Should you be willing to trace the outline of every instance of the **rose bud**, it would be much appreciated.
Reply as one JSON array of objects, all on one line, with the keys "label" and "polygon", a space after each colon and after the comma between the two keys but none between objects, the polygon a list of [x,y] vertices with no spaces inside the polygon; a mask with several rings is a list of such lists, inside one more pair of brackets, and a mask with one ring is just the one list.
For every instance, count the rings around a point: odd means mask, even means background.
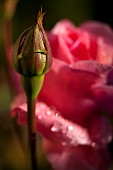
[{"label": "rose bud", "polygon": [[37,24],[34,26],[29,28],[22,33],[17,40],[14,46],[13,51],[13,63],[16,70],[20,75],[21,82],[25,92],[28,98],[36,98],[42,87],[45,73],[49,70],[52,64],[52,58],[50,46],[47,38],[46,34],[42,25],[43,17],[45,13],[42,13],[42,8],[41,10],[38,14]]},{"label": "rose bud", "polygon": [[14,47],[13,52],[13,62],[16,69],[18,73],[22,74],[22,75],[30,77],[34,76],[38,76],[42,75],[48,71],[51,66],[52,62],[52,59],[51,52],[48,40],[46,34],[42,25],[43,17],[44,15],[41,10],[38,14],[37,24],[34,26],[29,28],[22,33],[17,40]]}]

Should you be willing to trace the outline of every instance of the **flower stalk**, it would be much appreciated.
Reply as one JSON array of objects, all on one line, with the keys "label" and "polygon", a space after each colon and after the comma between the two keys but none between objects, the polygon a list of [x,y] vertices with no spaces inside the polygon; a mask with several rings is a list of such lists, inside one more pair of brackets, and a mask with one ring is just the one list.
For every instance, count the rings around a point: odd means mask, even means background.
[{"label": "flower stalk", "polygon": [[22,75],[20,76],[23,87],[26,94],[27,104],[27,117],[28,133],[28,140],[29,152],[31,165],[30,165],[32,170],[36,170],[37,169],[36,152],[36,139],[35,122],[35,114],[36,102],[38,94],[39,93],[43,83],[44,75],[40,76],[28,77]]},{"label": "flower stalk", "polygon": [[31,161],[31,168],[32,170],[36,170],[37,169],[36,154],[36,140],[35,125],[35,113],[36,99],[28,98],[27,98],[28,114],[27,118],[28,130],[28,139],[30,151]]},{"label": "flower stalk", "polygon": [[28,134],[28,138],[29,148],[31,163],[31,170],[36,170],[37,168],[36,153],[36,142],[35,121],[35,115],[36,101],[39,93],[43,84],[44,76],[48,71],[51,67],[52,63],[52,59],[51,52],[48,40],[45,32],[42,25],[42,22],[44,14],[42,12],[42,8],[41,10],[38,14],[38,18],[37,23],[34,27],[31,27],[26,30],[20,35],[15,44],[13,51],[13,63],[15,67],[16,70],[20,75],[21,82],[26,95],[27,105],[28,110],[27,113]]}]

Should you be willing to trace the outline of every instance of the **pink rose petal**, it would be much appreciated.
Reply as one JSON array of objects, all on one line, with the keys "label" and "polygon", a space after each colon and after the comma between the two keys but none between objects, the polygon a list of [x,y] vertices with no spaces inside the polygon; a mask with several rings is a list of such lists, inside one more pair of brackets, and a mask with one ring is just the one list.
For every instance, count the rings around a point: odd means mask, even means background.
[{"label": "pink rose petal", "polygon": [[97,57],[96,59],[99,63],[111,65],[113,62],[113,31],[109,25],[99,22],[86,22],[81,25],[81,29],[82,27],[83,31],[87,31],[90,35],[91,36],[95,36],[97,43]]},{"label": "pink rose petal", "polygon": [[105,42],[105,39],[104,41],[103,36],[101,39],[101,37],[97,39],[98,50],[97,51],[97,58],[96,59],[99,63],[108,65],[112,65],[113,63],[113,44],[111,45]]},{"label": "pink rose petal", "polygon": [[71,145],[75,146],[79,144],[84,145],[90,145],[91,143],[91,141],[86,129],[77,124],[74,123],[65,119],[60,115],[58,114],[60,113],[54,110],[53,111],[48,108],[47,108],[40,112],[39,110],[38,112],[39,107],[38,105],[36,110],[37,110],[36,114],[37,120],[36,129],[40,131],[48,138],[48,137],[53,141],[58,142],[56,143],[61,143],[63,145]]},{"label": "pink rose petal", "polygon": [[[101,64],[96,61],[92,60],[81,60],[83,61],[79,61],[70,65],[71,67],[76,69],[79,70],[87,71],[98,74],[101,76],[102,74],[106,74],[113,69],[113,67],[109,65],[103,64]],[[102,82],[106,82],[106,80],[102,79],[101,82],[104,81]]]},{"label": "pink rose petal", "polygon": [[[102,78],[97,74],[86,71],[85,71],[74,69],[70,66],[63,62],[56,59],[53,59],[53,63],[52,68],[49,73],[45,76],[45,79],[44,84],[41,91],[39,95],[40,100],[44,101],[45,102],[49,105],[53,105],[54,106],[61,112],[64,117],[68,119],[73,119],[71,120],[76,121],[78,116],[81,114],[78,110],[80,108],[82,113],[86,112],[85,108],[83,109],[82,110],[82,102],[84,106],[84,100],[91,100],[92,93],[91,89],[90,89],[92,85],[102,80]],[[95,104],[93,104],[89,105],[90,108],[93,107],[93,109]],[[80,106],[81,104],[81,108],[77,106]],[[90,102],[88,103],[92,103],[94,102]],[[82,118],[79,119],[82,120]]]},{"label": "pink rose petal", "polygon": [[51,33],[55,35],[60,35],[58,34],[63,35],[68,35],[69,32],[74,30],[75,29],[75,25],[70,21],[66,19],[59,21],[54,27],[51,31]]},{"label": "pink rose petal", "polygon": [[[46,137],[50,140],[61,144],[64,145],[70,145],[75,146],[79,144],[84,145],[91,145],[91,141],[86,129],[77,124],[74,123],[65,119],[61,116],[58,114],[60,113],[53,109],[52,109],[43,103],[42,102],[38,102],[36,106],[36,131],[38,131],[40,132]],[[27,107],[25,102],[22,104],[17,106],[15,105],[12,109],[11,113],[12,115],[12,112],[14,117],[14,112],[17,113],[18,113],[18,121],[19,123],[24,125],[28,123],[26,122],[27,118]]]},{"label": "pink rose petal", "polygon": [[95,35],[97,37],[102,37],[108,42],[106,43],[111,43],[113,46],[113,31],[111,27],[107,24],[101,22],[93,21],[87,21],[89,22],[82,23],[80,26],[80,28],[84,29],[83,30],[84,32],[84,30],[90,33]]},{"label": "pink rose petal", "polygon": [[110,160],[110,156],[105,148],[103,149],[98,149],[98,150],[89,146],[85,146],[69,147],[61,147],[57,144],[49,142],[51,141],[44,140],[43,143],[43,147],[47,155],[49,161],[52,165],[53,169],[58,170],[76,170],[74,169],[81,170],[107,170],[110,164],[111,158]]}]

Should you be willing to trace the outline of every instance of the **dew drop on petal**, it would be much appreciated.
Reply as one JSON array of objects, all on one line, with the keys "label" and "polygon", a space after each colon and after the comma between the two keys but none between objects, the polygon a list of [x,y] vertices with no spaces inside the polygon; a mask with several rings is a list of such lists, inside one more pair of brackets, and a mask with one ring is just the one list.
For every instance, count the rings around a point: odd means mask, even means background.
[{"label": "dew drop on petal", "polygon": [[92,147],[95,147],[96,145],[94,141],[92,144]]},{"label": "dew drop on petal", "polygon": [[66,146],[67,145],[66,142],[62,142],[62,144],[61,142],[62,146]]},{"label": "dew drop on petal", "polygon": [[38,114],[37,117],[38,119],[42,119],[42,115]]},{"label": "dew drop on petal", "polygon": [[67,127],[69,131],[73,131],[73,127],[74,126],[70,125]]},{"label": "dew drop on petal", "polygon": [[59,116],[59,112],[56,112],[55,116],[58,117]]},{"label": "dew drop on petal", "polygon": [[23,103],[23,107],[27,107],[27,104],[25,103]]},{"label": "dew drop on petal", "polygon": [[57,121],[55,121],[51,129],[52,132],[60,132],[61,130],[61,123]]},{"label": "dew drop on petal", "polygon": [[62,130],[62,132],[65,136],[66,132],[67,134],[66,130]]},{"label": "dew drop on petal", "polygon": [[27,104],[25,103],[23,103],[20,107],[22,110],[27,111]]},{"label": "dew drop on petal", "polygon": [[51,129],[52,132],[58,132],[58,128],[54,126],[52,126]]},{"label": "dew drop on petal", "polygon": [[109,135],[108,138],[108,143],[111,142],[112,138],[113,138],[112,135]]},{"label": "dew drop on petal", "polygon": [[47,116],[50,116],[51,115],[51,111],[49,110],[47,110],[46,113]]}]

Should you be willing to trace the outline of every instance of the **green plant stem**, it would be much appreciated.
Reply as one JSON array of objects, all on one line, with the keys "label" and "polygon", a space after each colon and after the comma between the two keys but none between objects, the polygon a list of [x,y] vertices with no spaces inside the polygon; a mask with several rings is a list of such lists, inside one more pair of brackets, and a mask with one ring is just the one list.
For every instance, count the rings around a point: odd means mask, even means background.
[{"label": "green plant stem", "polygon": [[30,153],[31,164],[31,168],[32,170],[36,170],[37,169],[36,154],[36,139],[35,124],[35,111],[36,103],[36,99],[32,99],[32,97],[27,97],[28,112],[27,116],[28,132],[28,138]]},{"label": "green plant stem", "polygon": [[28,76],[21,75],[20,77],[23,88],[26,94],[27,100],[28,111],[27,116],[28,133],[28,137],[29,147],[31,163],[32,168],[30,169],[34,170],[38,169],[36,167],[36,139],[35,124],[36,124],[35,121],[35,114],[36,100],[39,93],[41,89],[43,83],[44,77],[44,75],[42,76],[26,77]]}]

